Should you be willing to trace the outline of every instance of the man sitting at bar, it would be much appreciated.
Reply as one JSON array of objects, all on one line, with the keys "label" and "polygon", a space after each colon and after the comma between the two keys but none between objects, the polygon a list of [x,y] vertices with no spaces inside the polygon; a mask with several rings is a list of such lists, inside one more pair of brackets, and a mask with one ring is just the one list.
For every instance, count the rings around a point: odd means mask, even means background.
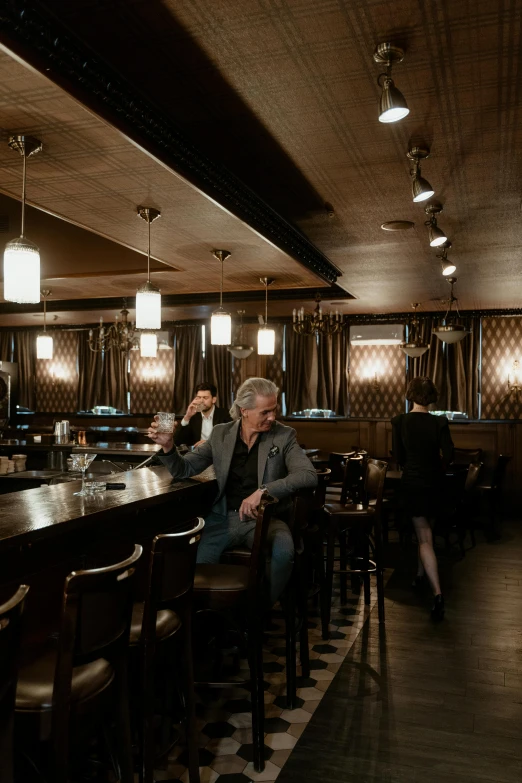
[{"label": "man sitting at bar", "polygon": [[217,396],[217,389],[215,385],[204,381],[196,387],[196,393],[194,398],[187,408],[186,412],[181,422],[181,427],[177,427],[174,437],[174,441],[177,446],[184,444],[188,446],[197,446],[208,440],[215,425],[231,421],[228,410],[216,406]]},{"label": "man sitting at bar", "polygon": [[253,544],[257,510],[265,490],[278,501],[276,516],[272,518],[268,533],[268,543],[270,595],[272,604],[280,597],[290,576],[294,555],[292,535],[287,525],[280,517],[290,508],[292,494],[299,490],[317,486],[317,476],[314,468],[297,443],[295,430],[276,421],[277,395],[279,390],[274,383],[262,378],[250,378],[242,384],[230,411],[233,422],[215,426],[209,439],[183,457],[177,453],[172,434],[157,432],[157,416],[149,429],[149,437],[163,447],[157,456],[175,478],[187,478],[200,473],[212,464],[215,470],[218,487],[218,495],[211,512],[207,517],[197,556],[198,563],[218,563],[223,552],[232,547],[245,546],[251,549]]}]

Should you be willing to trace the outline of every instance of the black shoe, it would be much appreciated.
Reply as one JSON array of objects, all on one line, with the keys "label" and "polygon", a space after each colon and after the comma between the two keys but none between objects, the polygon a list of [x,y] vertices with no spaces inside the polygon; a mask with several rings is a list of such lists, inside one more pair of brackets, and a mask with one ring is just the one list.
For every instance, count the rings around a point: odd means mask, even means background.
[{"label": "black shoe", "polygon": [[445,610],[444,603],[444,599],[441,593],[435,596],[433,607],[431,611],[431,615],[433,620],[439,621],[443,619]]}]

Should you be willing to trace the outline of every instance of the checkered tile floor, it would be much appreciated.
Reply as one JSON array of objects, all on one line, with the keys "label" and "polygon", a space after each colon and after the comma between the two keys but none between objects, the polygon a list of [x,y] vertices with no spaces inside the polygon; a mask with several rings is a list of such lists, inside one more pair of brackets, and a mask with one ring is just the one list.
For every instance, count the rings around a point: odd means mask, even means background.
[{"label": "checkered tile floor", "polygon": [[[248,783],[252,781],[275,781],[307,725],[366,620],[376,600],[375,582],[372,582],[372,606],[365,608],[362,595],[350,598],[347,606],[341,607],[336,596],[333,607],[330,638],[326,643],[321,637],[318,611],[309,611],[309,630],[311,678],[298,680],[298,707],[287,711],[285,701],[285,654],[284,623],[282,619],[275,620],[281,630],[267,638],[264,655],[266,720],[265,725],[266,765],[263,773],[255,773],[252,761],[252,743],[250,697],[248,690],[236,687],[221,691],[205,692],[205,702],[198,705],[200,736],[200,765],[201,783]],[[185,746],[176,746],[170,754],[164,769],[156,769],[155,774],[156,781],[188,783]]]}]

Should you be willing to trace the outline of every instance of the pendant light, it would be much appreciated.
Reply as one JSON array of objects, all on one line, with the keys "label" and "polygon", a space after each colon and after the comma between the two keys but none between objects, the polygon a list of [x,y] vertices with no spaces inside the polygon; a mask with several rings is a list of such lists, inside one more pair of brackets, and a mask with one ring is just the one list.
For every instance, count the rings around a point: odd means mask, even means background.
[{"label": "pendant light", "polygon": [[275,351],[275,330],[268,328],[267,314],[268,310],[268,288],[275,280],[267,277],[263,277],[259,279],[265,285],[265,313],[264,326],[258,330],[258,355],[274,355]]},{"label": "pendant light", "polygon": [[214,257],[221,262],[220,302],[220,307],[211,315],[211,345],[222,345],[229,346],[231,343],[231,327],[232,325],[230,313],[224,310],[222,305],[223,299],[223,267],[224,261],[232,254],[226,250],[213,250]]},{"label": "pendant light", "polygon": [[27,158],[38,153],[42,148],[42,143],[37,139],[29,136],[19,135],[10,136],[8,144],[14,150],[18,151],[23,159],[21,230],[20,237],[9,241],[6,245],[4,253],[4,300],[19,303],[40,303],[40,255],[38,247],[24,236],[25,224],[26,176],[26,166]]},{"label": "pendant light", "polygon": [[432,197],[435,192],[429,182],[421,176],[420,161],[427,158],[430,154],[430,150],[419,147],[412,147],[407,153],[408,159],[412,162],[413,166],[410,172],[412,179],[412,194],[413,202],[418,203],[426,200]]},{"label": "pendant light", "polygon": [[448,238],[444,232],[438,227],[436,217],[443,209],[442,205],[435,203],[433,204],[429,204],[425,207],[425,211],[429,218],[425,223],[429,230],[429,242],[431,247],[439,247],[449,241]]},{"label": "pendant light", "polygon": [[142,332],[140,336],[140,356],[143,358],[157,358],[157,337],[156,333],[152,332]]},{"label": "pendant light", "polygon": [[454,274],[456,270],[456,265],[447,258],[447,251],[451,248],[451,244],[449,241],[443,248],[441,254],[436,257],[441,259],[442,273],[443,277],[447,277]]},{"label": "pendant light", "polygon": [[161,294],[159,288],[150,282],[150,226],[161,214],[159,210],[151,207],[137,206],[137,212],[139,217],[146,221],[148,226],[147,276],[147,280],[145,284],[138,289],[136,296],[136,329],[146,329],[148,330],[161,328]]},{"label": "pendant light", "polygon": [[44,305],[43,332],[37,336],[36,345],[36,359],[53,359],[53,337],[46,333],[46,298],[51,295],[50,289],[43,289],[41,292]]},{"label": "pendant light", "polygon": [[409,329],[408,342],[401,343],[401,348],[404,353],[411,358],[418,358],[429,350],[429,344],[423,342],[416,334],[418,333],[419,321],[416,312],[419,305],[418,303],[413,303],[412,307],[414,314],[410,322]]},{"label": "pendant light", "polygon": [[456,321],[452,321],[452,307],[455,302],[456,308],[457,316],[460,317],[457,298],[453,295],[453,285],[457,282],[457,278],[448,276],[447,280],[451,288],[448,309],[444,317],[442,325],[434,329],[433,332],[441,341],[449,344],[453,344],[459,342],[465,338],[470,332],[466,327]]},{"label": "pendant light", "polygon": [[379,104],[379,121],[382,123],[392,123],[401,120],[409,114],[409,109],[402,93],[397,89],[391,76],[392,64],[401,62],[404,57],[404,50],[401,48],[390,43],[382,43],[377,45],[376,49],[373,56],[375,62],[386,67],[386,73],[380,74],[377,80],[378,84],[382,87],[382,91]]},{"label": "pendant light", "polygon": [[239,332],[239,341],[235,344],[228,347],[227,349],[236,359],[241,360],[249,357],[252,353],[254,349],[253,346],[248,346],[243,344],[243,316],[246,312],[243,310],[237,310],[240,319]]}]

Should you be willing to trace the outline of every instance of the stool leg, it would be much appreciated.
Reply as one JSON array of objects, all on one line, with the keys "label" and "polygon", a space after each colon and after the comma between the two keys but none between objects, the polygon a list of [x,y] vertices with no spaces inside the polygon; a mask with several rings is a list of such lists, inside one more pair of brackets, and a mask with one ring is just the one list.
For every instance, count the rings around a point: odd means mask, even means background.
[{"label": "stool leg", "polygon": [[[296,621],[295,583],[296,579],[296,574],[294,570],[292,581],[287,592],[286,613],[286,657],[287,709],[294,709],[296,705],[296,633],[295,627]],[[293,569],[299,568],[297,561]]]},{"label": "stool leg", "polygon": [[[362,548],[363,546],[362,555],[362,568],[369,568],[369,541],[367,537],[363,535]],[[370,575],[367,573],[363,575],[364,593],[364,601],[366,605],[370,605],[371,601],[370,579]]]},{"label": "stool leg", "polygon": [[385,620],[384,595],[384,584],[383,553],[382,530],[381,531],[380,520],[377,519],[374,527],[375,551],[376,572],[377,590],[378,614],[379,623],[384,624]]},{"label": "stool leg", "polygon": [[123,653],[119,664],[116,668],[116,680],[115,687],[117,702],[116,713],[118,758],[121,783],[134,783],[134,777],[132,755],[132,745],[130,723],[130,709],[128,693],[128,676],[125,656]]},{"label": "stool leg", "polygon": [[196,719],[194,689],[194,680],[192,638],[192,608],[189,603],[184,609],[182,617],[183,651],[185,677],[184,682],[184,692],[186,712],[186,737],[189,763],[188,767],[190,783],[200,783],[199,766],[198,733]]},{"label": "stool leg", "polygon": [[256,617],[256,627],[252,624],[249,630],[249,652],[251,679],[252,703],[253,757],[254,768],[256,772],[262,772],[265,766],[264,757],[264,700],[263,677],[262,636],[258,628],[263,626],[262,618]]},{"label": "stool leg", "polygon": [[329,522],[327,529],[326,571],[325,578],[325,591],[324,608],[322,612],[322,638],[325,640],[329,638],[329,627],[331,615],[331,611],[333,584],[334,563],[335,549],[335,530],[332,522]]},{"label": "stool leg", "polygon": [[346,573],[348,565],[347,560],[347,546],[346,531],[341,531],[338,536],[340,551],[340,604],[344,606],[347,602],[347,573]]}]

